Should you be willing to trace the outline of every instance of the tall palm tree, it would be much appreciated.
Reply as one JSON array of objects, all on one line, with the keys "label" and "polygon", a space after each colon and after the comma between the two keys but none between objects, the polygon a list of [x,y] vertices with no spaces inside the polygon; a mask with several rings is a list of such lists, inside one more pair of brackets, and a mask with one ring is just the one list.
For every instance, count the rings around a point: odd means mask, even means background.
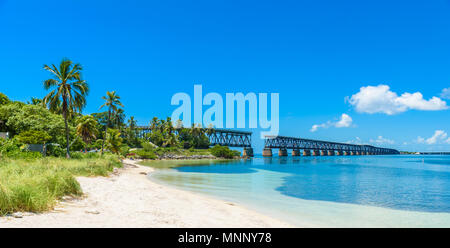
[{"label": "tall palm tree", "polygon": [[45,80],[43,83],[45,90],[54,89],[44,97],[44,103],[49,106],[49,109],[58,109],[60,110],[65,122],[66,144],[66,157],[70,159],[69,142],[69,134],[68,119],[72,113],[82,110],[86,104],[86,96],[88,95],[89,89],[88,85],[85,80],[81,79],[82,66],[67,59],[63,59],[58,68],[53,63],[51,66],[45,65],[43,68],[51,73],[54,78]]},{"label": "tall palm tree", "polygon": [[102,99],[106,101],[105,102],[100,108],[101,109],[104,107],[108,107],[108,122],[106,127],[105,128],[105,133],[104,138],[102,144],[101,154],[103,154],[103,152],[106,136],[107,138],[107,129],[111,122],[111,118],[112,114],[115,114],[118,110],[118,106],[124,107],[122,103],[120,101],[120,96],[116,94],[115,90],[111,92],[107,91],[107,95],[102,97]]},{"label": "tall palm tree", "polygon": [[77,134],[81,137],[82,137],[83,141],[88,145],[92,142],[92,140],[96,138],[97,132],[97,122],[94,117],[90,115],[86,115],[86,116],[81,117],[78,122],[76,129]]}]

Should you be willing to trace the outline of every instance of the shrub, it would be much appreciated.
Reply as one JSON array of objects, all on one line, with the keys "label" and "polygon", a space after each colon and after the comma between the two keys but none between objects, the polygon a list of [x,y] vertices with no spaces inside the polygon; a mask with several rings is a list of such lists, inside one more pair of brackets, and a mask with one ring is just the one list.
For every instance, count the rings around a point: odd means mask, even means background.
[{"label": "shrub", "polygon": [[240,155],[240,152],[232,150],[225,146],[224,146],[217,145],[212,148],[210,148],[210,151],[213,156],[220,158],[225,158],[230,159]]},{"label": "shrub", "polygon": [[44,144],[48,141],[52,139],[53,138],[44,131],[39,131],[31,130],[29,131],[25,131],[14,137],[22,143],[27,144]]},{"label": "shrub", "polygon": [[155,159],[157,158],[156,154],[152,151],[146,151],[143,149],[139,149],[141,150],[137,150],[136,153],[137,156],[142,159]]},{"label": "shrub", "polygon": [[46,147],[46,155],[48,156],[61,157],[65,157],[66,155],[66,150],[63,148],[58,144],[53,144],[47,144]]}]

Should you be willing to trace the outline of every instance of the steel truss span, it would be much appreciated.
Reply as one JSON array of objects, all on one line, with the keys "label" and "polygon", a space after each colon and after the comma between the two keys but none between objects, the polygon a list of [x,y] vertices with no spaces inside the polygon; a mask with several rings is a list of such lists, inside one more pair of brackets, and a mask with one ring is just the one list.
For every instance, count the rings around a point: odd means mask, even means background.
[{"label": "steel truss span", "polygon": [[[218,145],[232,147],[236,147],[251,148],[251,138],[252,132],[239,131],[226,129],[214,129],[210,132],[206,131],[208,129],[205,129],[205,135],[208,136],[211,146]],[[147,134],[151,132],[151,128],[148,126],[139,126],[136,128],[138,131],[138,137],[142,138],[146,138]]]},{"label": "steel truss span", "polygon": [[341,143],[308,139],[280,136],[265,136],[265,149],[269,149],[273,148],[277,149],[310,150],[330,151],[343,152],[353,152],[361,154],[372,154],[376,155],[395,154],[400,154],[398,150],[386,148],[376,147],[369,145],[360,145]]}]

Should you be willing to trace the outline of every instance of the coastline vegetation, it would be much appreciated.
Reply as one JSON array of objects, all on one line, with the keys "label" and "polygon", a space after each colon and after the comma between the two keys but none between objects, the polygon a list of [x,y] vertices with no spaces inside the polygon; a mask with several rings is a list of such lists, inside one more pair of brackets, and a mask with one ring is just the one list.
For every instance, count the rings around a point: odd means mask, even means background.
[{"label": "coastline vegetation", "polygon": [[36,159],[26,159],[22,158],[16,159],[4,158],[0,160],[0,216],[20,211],[27,212],[41,212],[49,210],[53,208],[59,199],[66,195],[75,196],[80,196],[82,193],[79,183],[75,179],[76,176],[106,176],[112,171],[114,167],[120,167],[121,163],[117,156],[109,155],[102,157],[84,154],[79,152],[72,154],[78,157],[78,159],[70,159],[49,157]]},{"label": "coastline vegetation", "polygon": [[41,212],[52,208],[61,197],[67,195],[77,196],[83,194],[75,176],[106,176],[116,167],[120,167],[122,158],[127,157],[145,159],[163,159],[202,158],[206,159],[223,158],[229,159],[240,156],[240,152],[231,150],[227,147],[216,146],[210,149],[208,134],[214,131],[213,127],[203,128],[199,124],[187,129],[179,122],[174,126],[170,118],[163,119],[153,118],[150,123],[150,130],[145,133],[140,132],[133,116],[126,120],[124,108],[116,91],[109,91],[102,98],[105,102],[99,109],[106,107],[106,111],[82,115],[82,111],[86,104],[86,98],[89,92],[89,85],[82,77],[82,66],[64,58],[59,65],[44,65],[43,69],[49,72],[52,77],[43,81],[43,88],[49,91],[43,99],[32,97],[26,102],[10,100],[8,96],[0,92],[0,215],[21,211]]}]

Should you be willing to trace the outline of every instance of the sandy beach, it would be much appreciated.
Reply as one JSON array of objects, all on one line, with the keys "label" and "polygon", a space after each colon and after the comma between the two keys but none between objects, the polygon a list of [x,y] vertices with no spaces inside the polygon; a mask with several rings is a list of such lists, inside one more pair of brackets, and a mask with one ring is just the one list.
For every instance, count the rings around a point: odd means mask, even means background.
[{"label": "sandy beach", "polygon": [[85,195],[78,199],[65,199],[61,202],[51,211],[39,214],[27,213],[20,213],[15,216],[0,217],[0,227],[73,227],[77,228],[88,227],[216,227],[292,227],[291,225],[237,205],[233,203],[219,200],[158,184],[149,180],[146,174],[154,172],[153,168],[137,165],[135,161],[125,159],[123,168],[117,170],[108,177],[77,177]]}]

